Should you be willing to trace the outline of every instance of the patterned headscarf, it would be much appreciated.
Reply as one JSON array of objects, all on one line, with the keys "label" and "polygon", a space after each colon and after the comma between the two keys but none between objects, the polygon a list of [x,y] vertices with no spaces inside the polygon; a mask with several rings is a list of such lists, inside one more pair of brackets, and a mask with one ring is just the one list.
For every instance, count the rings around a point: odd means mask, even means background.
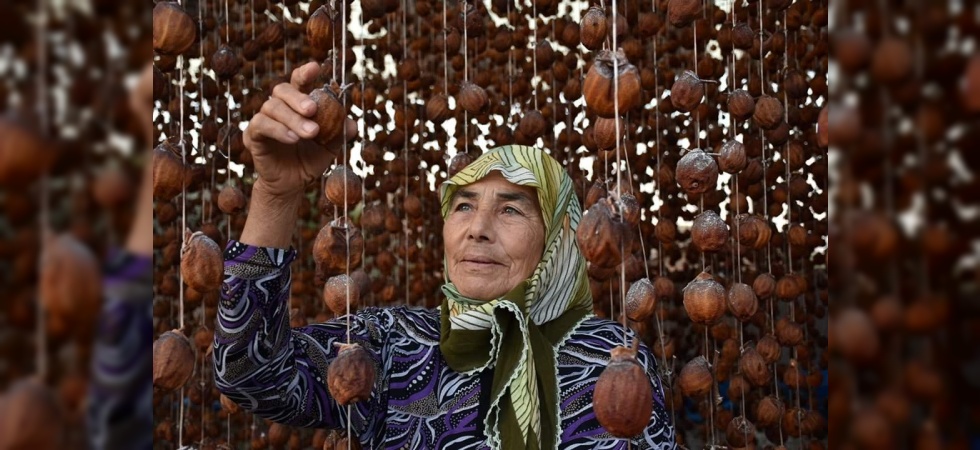
[{"label": "patterned headscarf", "polygon": [[441,307],[441,352],[451,368],[461,373],[475,373],[493,366],[490,409],[485,419],[486,431],[493,448],[556,449],[559,441],[559,409],[557,385],[556,351],[575,327],[592,313],[592,301],[587,279],[585,261],[576,243],[575,234],[582,213],[569,176],[559,163],[540,149],[525,146],[514,145],[495,148],[461,170],[441,186],[442,217],[448,217],[454,193],[458,188],[480,180],[493,171],[499,171],[510,183],[535,187],[545,228],[545,244],[542,259],[531,276],[500,298],[489,301],[481,301],[462,296],[448,277],[442,289],[446,296]]}]

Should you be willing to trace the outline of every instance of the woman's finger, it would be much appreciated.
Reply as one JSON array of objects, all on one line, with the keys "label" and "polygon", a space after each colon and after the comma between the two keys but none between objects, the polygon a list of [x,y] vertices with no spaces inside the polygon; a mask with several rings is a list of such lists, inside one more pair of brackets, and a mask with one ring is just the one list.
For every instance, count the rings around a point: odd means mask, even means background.
[{"label": "woman's finger", "polygon": [[313,84],[319,72],[319,64],[312,61],[293,70],[290,83],[293,87],[302,92],[308,92],[313,89]]},{"label": "woman's finger", "polygon": [[260,112],[253,117],[249,122],[246,128],[244,138],[246,146],[250,148],[252,147],[251,143],[269,140],[288,144],[292,144],[298,142],[300,138],[296,133],[291,130],[284,124],[267,116],[264,112]]},{"label": "woman's finger", "polygon": [[312,139],[317,135],[319,128],[315,122],[306,118],[289,105],[280,97],[274,95],[263,104],[261,111],[270,119],[282,124],[301,138]]},{"label": "woman's finger", "polygon": [[292,84],[282,83],[275,86],[273,89],[271,98],[277,98],[281,100],[294,111],[304,116],[309,117],[313,116],[316,111],[316,105],[307,94],[300,91]]}]

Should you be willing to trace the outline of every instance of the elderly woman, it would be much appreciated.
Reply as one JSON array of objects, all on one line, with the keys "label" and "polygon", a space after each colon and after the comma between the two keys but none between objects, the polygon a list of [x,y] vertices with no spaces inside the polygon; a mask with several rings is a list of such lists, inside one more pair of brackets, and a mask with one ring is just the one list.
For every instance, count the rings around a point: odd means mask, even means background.
[{"label": "elderly woman", "polygon": [[[333,343],[347,341],[347,318],[295,329],[289,328],[290,265],[297,253],[288,249],[303,186],[326,169],[332,156],[309,141],[316,134],[315,107],[305,94],[317,68],[311,63],[294,71],[291,82],[279,85],[246,130],[245,141],[252,154],[259,177],[254,186],[250,212],[240,241],[230,241],[226,250],[226,273],[213,355],[218,387],[223,393],[257,415],[293,426],[347,428],[369,448],[441,449],[486,448],[512,449],[625,448],[630,441],[613,437],[598,422],[591,406],[594,387],[609,358],[610,350],[622,342],[623,326],[593,316],[584,260],[575,242],[575,231],[582,212],[568,175],[554,159],[538,149],[521,146],[501,147],[487,153],[447,181],[441,188],[445,251],[445,298],[438,310],[401,307],[364,309],[350,317],[350,339],[367,350],[378,372],[371,398],[344,409],[331,398],[326,383],[327,368],[338,352]],[[650,351],[641,344],[638,359],[653,386],[653,412],[643,433],[632,440],[632,448],[674,448],[674,431],[664,407],[663,392]]]}]

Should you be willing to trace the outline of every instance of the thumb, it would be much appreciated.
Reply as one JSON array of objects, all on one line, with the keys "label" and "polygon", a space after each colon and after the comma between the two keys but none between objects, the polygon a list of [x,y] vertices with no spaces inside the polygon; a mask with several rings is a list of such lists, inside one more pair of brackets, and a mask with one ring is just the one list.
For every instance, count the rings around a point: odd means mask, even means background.
[{"label": "thumb", "polygon": [[319,64],[314,61],[308,63],[293,70],[291,77],[290,83],[300,91],[305,93],[312,89],[315,80],[319,73]]}]

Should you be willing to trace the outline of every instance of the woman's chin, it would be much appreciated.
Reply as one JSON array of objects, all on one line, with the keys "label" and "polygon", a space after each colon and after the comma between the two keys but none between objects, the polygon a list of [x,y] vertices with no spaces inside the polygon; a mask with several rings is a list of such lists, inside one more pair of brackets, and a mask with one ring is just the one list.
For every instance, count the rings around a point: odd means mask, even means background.
[{"label": "woman's chin", "polygon": [[462,296],[475,300],[482,301],[489,301],[498,298],[503,295],[503,293],[496,295],[491,291],[482,286],[484,288],[477,287],[475,288],[461,287],[457,285],[457,289]]}]

